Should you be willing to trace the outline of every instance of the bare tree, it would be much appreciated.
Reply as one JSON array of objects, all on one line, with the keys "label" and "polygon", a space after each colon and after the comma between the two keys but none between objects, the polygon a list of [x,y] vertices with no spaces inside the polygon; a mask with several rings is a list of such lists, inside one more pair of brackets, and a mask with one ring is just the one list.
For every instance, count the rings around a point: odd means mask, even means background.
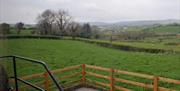
[{"label": "bare tree", "polygon": [[20,33],[24,26],[24,23],[20,22],[18,22],[18,24],[17,22],[15,26],[16,28],[17,34],[21,34]]},{"label": "bare tree", "polygon": [[48,28],[48,25],[46,21],[44,20],[39,20],[36,26],[37,26],[38,32],[38,34],[45,35],[49,33],[48,31],[50,31],[46,28]]},{"label": "bare tree", "polygon": [[76,39],[74,38],[78,35],[77,32],[79,30],[80,26],[79,24],[75,22],[71,22],[69,25],[70,34],[72,37],[72,39]]},{"label": "bare tree", "polygon": [[68,14],[69,13],[63,10],[59,10],[56,12],[57,11],[47,10],[45,11],[40,15],[37,18],[38,22],[37,26],[40,34],[46,34],[44,35],[51,34],[52,34],[64,36],[66,33],[67,35],[67,31],[66,31],[72,20],[71,16]]},{"label": "bare tree", "polygon": [[57,23],[58,29],[59,32],[61,36],[64,36],[65,32],[66,29],[71,21],[72,18],[71,17],[68,13],[69,12],[67,12],[63,10],[58,10],[60,11],[56,12],[55,17],[55,22]]},{"label": "bare tree", "polygon": [[47,9],[49,10],[45,10],[42,14],[37,17],[38,22],[37,26],[40,31],[39,30],[40,34],[52,34],[53,33],[52,30],[52,26],[55,20],[55,13],[51,10]]}]

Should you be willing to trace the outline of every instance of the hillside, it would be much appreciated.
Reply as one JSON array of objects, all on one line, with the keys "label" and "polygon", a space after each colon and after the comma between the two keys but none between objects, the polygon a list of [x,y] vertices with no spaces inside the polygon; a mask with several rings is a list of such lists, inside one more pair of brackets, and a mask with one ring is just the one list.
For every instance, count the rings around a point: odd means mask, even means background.
[{"label": "hillside", "polygon": [[88,22],[92,25],[95,25],[101,27],[113,27],[122,26],[120,27],[127,26],[142,26],[140,27],[145,26],[151,26],[155,24],[160,24],[164,25],[169,24],[176,23],[180,24],[180,20],[176,20],[171,19],[167,20],[145,20],[131,21],[123,21],[111,23],[103,22]]},{"label": "hillside", "polygon": [[158,33],[172,33],[170,34],[174,33],[172,34],[180,33],[180,26],[166,25],[168,26],[160,26],[149,29],[151,31]]}]

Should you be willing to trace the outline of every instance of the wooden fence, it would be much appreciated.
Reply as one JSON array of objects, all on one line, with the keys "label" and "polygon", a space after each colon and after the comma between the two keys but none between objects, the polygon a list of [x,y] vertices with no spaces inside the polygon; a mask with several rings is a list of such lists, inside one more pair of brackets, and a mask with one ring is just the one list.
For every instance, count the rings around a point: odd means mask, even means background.
[{"label": "wooden fence", "polygon": [[[50,71],[54,74],[69,72],[70,71],[79,69],[80,73],[76,71],[75,73],[66,75],[57,79],[62,80],[69,78],[78,77],[82,78],[72,82],[78,83],[83,82],[96,84],[96,86],[101,86],[110,90],[108,91],[118,91],[116,90],[125,91],[133,91],[133,89],[131,89],[116,85],[115,83],[122,83],[130,85],[135,86],[141,87],[147,89],[152,89],[152,91],[177,91],[172,89],[159,86],[159,82],[163,82],[175,84],[179,86],[180,86],[180,80],[175,80],[173,79],[156,76],[151,75],[143,74],[132,72],[124,71],[115,69],[99,67],[99,66],[88,65],[86,64],[81,64],[83,65],[78,65],[65,68],[61,69],[54,70]],[[52,81],[49,80],[48,75],[47,73],[38,73],[40,74],[35,74],[21,77],[22,79],[27,80],[31,80],[37,78],[43,78],[44,80],[33,84],[36,85],[43,86],[44,89],[46,89],[46,91],[52,91],[53,87],[51,85]],[[130,80],[125,79],[116,77],[114,74],[128,75],[129,76],[141,78],[152,80],[153,83],[151,84],[144,83]],[[108,83],[102,82],[88,78],[88,77],[102,78],[103,79]],[[93,70],[97,70],[99,71],[108,73],[110,75],[104,75],[93,72],[91,71]],[[21,91],[23,91],[29,88],[28,86],[24,86],[20,87]],[[64,84],[66,84],[65,82]]]}]

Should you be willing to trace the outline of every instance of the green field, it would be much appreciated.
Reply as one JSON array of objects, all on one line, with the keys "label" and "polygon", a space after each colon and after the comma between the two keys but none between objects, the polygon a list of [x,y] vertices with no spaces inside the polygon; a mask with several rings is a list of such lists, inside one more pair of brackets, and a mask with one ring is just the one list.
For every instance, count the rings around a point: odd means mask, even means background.
[{"label": "green field", "polygon": [[174,33],[175,34],[180,33],[180,26],[174,26],[170,25],[172,26],[168,25],[170,26],[164,26],[156,27],[149,30],[152,31],[153,31],[157,33]]},{"label": "green field", "polygon": [[124,45],[135,46],[133,47],[147,48],[154,49],[152,48],[156,49],[160,49],[169,50],[180,52],[180,45],[178,45],[180,42],[180,37],[172,36],[168,37],[154,37],[146,38],[143,40],[126,42],[114,42],[116,43]]},{"label": "green field", "polygon": [[[10,55],[12,54],[19,55],[36,59],[43,60],[53,69],[60,68],[72,65],[85,63],[90,64],[98,65],[106,67],[111,67],[130,71],[139,72],[157,75],[174,78],[176,79],[180,79],[179,74],[180,76],[180,70],[179,72],[180,66],[180,56],[177,54],[154,54],[139,52],[129,52],[106,48],[97,46],[93,44],[90,44],[77,41],[65,40],[55,40],[33,39],[13,39],[11,40],[1,40],[1,43],[6,44],[3,46],[7,48],[7,50],[6,51],[4,47],[0,49],[1,55]],[[27,69],[25,68],[23,69],[19,69],[22,70]],[[25,73],[28,72],[27,70]]]},{"label": "green field", "polygon": [[[180,46],[175,44],[179,44],[180,42],[180,37],[173,35],[175,36],[164,36],[152,37],[148,37],[142,40],[137,41],[139,40],[132,42],[133,41],[129,42],[128,41],[126,42],[117,42],[120,44],[125,45],[129,45],[137,47],[146,48],[154,48],[163,49],[167,50],[180,51]],[[179,34],[180,32],[180,26],[170,25],[161,25],[163,26],[154,27],[150,27],[148,31],[152,31],[157,34]],[[140,27],[139,29],[141,30]],[[175,45],[170,45],[173,44]]]},{"label": "green field", "polygon": [[[118,39],[113,41],[112,43],[114,44],[128,46],[140,48],[153,49],[160,49],[167,50],[175,52],[180,52],[180,37],[178,35],[180,32],[180,26],[170,25],[163,25],[155,27],[152,26],[146,29],[145,27],[145,29],[142,27],[126,27],[128,28],[122,31],[140,31],[144,30],[154,32],[152,33],[156,33],[154,34],[159,36],[155,36],[147,37],[145,39],[137,40],[124,40]],[[105,38],[107,39],[100,39],[102,40],[98,39],[100,40],[94,39],[93,41],[103,42],[110,43],[110,38]],[[91,39],[90,39],[91,41],[93,40]]]},{"label": "green field", "polygon": [[[30,33],[34,30],[32,29],[25,29],[21,30],[21,31],[19,35],[32,35],[32,33]],[[16,29],[11,29],[10,32],[10,34],[17,34],[17,33]]]},{"label": "green field", "polygon": [[[178,52],[180,52],[180,46],[178,45],[180,42],[180,37],[172,36],[168,37],[154,37],[146,38],[142,40],[130,41],[113,41],[112,44],[120,45],[129,46],[140,48],[153,49],[161,49],[165,50],[169,51],[167,50]],[[80,39],[83,40],[87,40],[97,42],[111,43],[109,42],[111,41],[105,40],[89,39],[88,39]]]},{"label": "green field", "polygon": [[[158,49],[168,50],[173,51],[180,52],[180,47],[179,45],[180,41],[180,37],[175,35],[173,36],[164,36],[152,37],[148,37],[144,39],[140,40],[128,41],[117,41],[119,40],[112,42],[115,44],[123,45],[128,46],[136,47],[141,48]],[[164,25],[156,27],[151,27],[146,31],[152,31],[158,34],[176,34],[180,33],[180,26],[170,25]],[[34,35],[30,33],[34,30],[30,29],[25,29],[27,30],[22,30],[20,34],[18,35]],[[124,30],[127,31],[140,31],[143,30],[143,27],[130,27],[129,26],[128,30]],[[11,29],[11,35],[17,35],[15,29]],[[109,42],[109,40],[108,40],[96,40],[94,41]],[[130,30],[129,29],[129,27],[130,29]]]},{"label": "green field", "polygon": [[[129,52],[112,49],[107,48],[98,46],[94,44],[91,44],[78,41],[66,40],[56,40],[34,39],[11,39],[9,40],[0,40],[1,45],[0,46],[0,55],[18,55],[45,61],[49,66],[52,70],[53,69],[61,68],[73,65],[82,64],[84,63],[94,65],[106,67],[119,69],[129,71],[143,73],[149,74],[166,77],[177,79],[180,79],[180,58],[179,54],[157,54],[138,52]],[[42,69],[38,68],[38,66],[33,65],[23,62],[19,61],[18,64],[18,70],[19,76],[42,72]],[[10,70],[10,64],[7,64],[7,66]]]}]

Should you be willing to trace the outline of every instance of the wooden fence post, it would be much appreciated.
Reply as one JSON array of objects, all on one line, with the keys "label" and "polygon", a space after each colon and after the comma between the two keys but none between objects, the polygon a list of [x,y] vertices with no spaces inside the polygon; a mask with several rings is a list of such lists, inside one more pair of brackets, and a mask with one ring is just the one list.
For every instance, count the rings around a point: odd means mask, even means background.
[{"label": "wooden fence post", "polygon": [[110,80],[109,78],[110,82],[110,91],[114,91],[114,79],[113,75],[114,73],[114,69],[110,69]]},{"label": "wooden fence post", "polygon": [[45,79],[44,83],[44,87],[46,91],[50,91],[49,87],[49,83],[48,74],[46,71],[44,74],[44,79]]},{"label": "wooden fence post", "polygon": [[155,76],[154,79],[153,85],[154,83],[153,87],[154,85],[153,89],[155,90],[152,91],[158,91],[158,79],[159,81],[158,77]]},{"label": "wooden fence post", "polygon": [[85,74],[86,76],[85,65],[86,64],[82,64],[82,80],[84,83],[86,79]]}]

